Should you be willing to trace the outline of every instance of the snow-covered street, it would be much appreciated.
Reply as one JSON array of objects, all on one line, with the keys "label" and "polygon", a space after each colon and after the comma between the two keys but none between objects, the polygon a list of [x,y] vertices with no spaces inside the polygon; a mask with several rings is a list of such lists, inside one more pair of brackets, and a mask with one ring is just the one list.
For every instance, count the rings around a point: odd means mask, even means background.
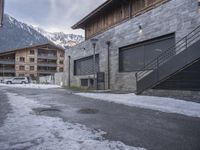
[{"label": "snow-covered street", "polygon": [[[113,94],[79,93],[76,95],[70,91],[57,87],[49,88],[49,85],[36,85],[29,88],[24,88],[25,85],[20,85],[21,87],[8,86],[0,85],[0,150],[88,150],[162,150],[199,150],[200,146],[199,140],[200,138],[200,119],[198,116],[198,105],[195,103],[165,98],[137,96],[133,94]],[[184,107],[186,112],[181,113]],[[163,111],[164,105],[167,109]],[[176,109],[176,113],[171,111]],[[187,113],[191,115],[183,114]]]},{"label": "snow-covered street", "polygon": [[24,88],[39,89],[46,89],[55,88],[59,88],[61,87],[57,85],[45,84],[4,84],[0,83],[0,86],[6,87],[19,88]]},{"label": "snow-covered street", "polygon": [[172,113],[182,114],[183,115],[195,117],[200,117],[200,103],[191,102],[182,100],[179,100],[171,98],[167,98],[150,96],[138,96],[133,93],[129,94],[115,94],[95,93],[76,93],[76,95],[82,96],[95,99],[98,100],[102,100],[110,102],[112,102],[129,106],[133,106],[143,108],[161,111],[163,112]]},{"label": "snow-covered street", "polygon": [[118,141],[112,141],[106,140],[101,136],[107,133],[99,130],[94,130],[90,129],[83,125],[79,124],[74,124],[62,121],[62,119],[36,115],[32,110],[33,108],[44,107],[48,108],[50,106],[38,104],[37,102],[32,99],[28,99],[24,97],[17,95],[18,94],[7,93],[8,98],[13,110],[13,112],[9,114],[4,126],[0,128],[0,149],[14,149],[45,150],[95,150],[93,149],[100,150],[145,150],[140,148],[129,147]]}]

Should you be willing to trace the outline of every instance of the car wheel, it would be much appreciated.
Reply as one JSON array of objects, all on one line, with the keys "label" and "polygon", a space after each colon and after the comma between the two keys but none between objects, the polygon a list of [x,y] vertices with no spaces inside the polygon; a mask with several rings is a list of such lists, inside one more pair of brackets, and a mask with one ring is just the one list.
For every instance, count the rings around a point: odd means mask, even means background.
[{"label": "car wheel", "polygon": [[26,84],[23,80],[21,83],[22,84]]},{"label": "car wheel", "polygon": [[12,84],[12,82],[10,81],[8,81],[7,84]]}]

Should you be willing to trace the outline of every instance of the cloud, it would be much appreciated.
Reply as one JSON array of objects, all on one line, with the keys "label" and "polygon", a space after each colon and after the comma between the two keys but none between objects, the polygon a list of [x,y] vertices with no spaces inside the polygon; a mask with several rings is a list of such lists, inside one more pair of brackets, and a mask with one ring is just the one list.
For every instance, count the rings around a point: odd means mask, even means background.
[{"label": "cloud", "polygon": [[83,34],[83,31],[79,30],[72,30],[71,27],[74,24],[94,9],[99,5],[105,1],[106,0],[51,0],[6,0],[6,12],[14,17],[19,20],[29,24],[38,25],[38,26],[50,31],[61,31],[69,33],[79,33]]}]

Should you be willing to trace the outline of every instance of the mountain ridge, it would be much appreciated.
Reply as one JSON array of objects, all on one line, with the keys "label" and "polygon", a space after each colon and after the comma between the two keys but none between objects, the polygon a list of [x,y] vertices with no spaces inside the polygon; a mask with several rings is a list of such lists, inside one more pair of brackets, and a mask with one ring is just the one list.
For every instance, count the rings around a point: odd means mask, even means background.
[{"label": "mountain ridge", "polygon": [[62,32],[51,33],[46,31],[45,30],[40,28],[36,28],[31,25],[21,22],[7,14],[5,14],[4,17],[3,24],[3,28],[0,28],[0,52],[4,52],[16,49],[27,47],[34,45],[38,45],[45,44],[51,42],[65,49],[69,47],[73,46],[83,41],[84,40],[83,36],[79,35],[70,34],[66,34]]}]

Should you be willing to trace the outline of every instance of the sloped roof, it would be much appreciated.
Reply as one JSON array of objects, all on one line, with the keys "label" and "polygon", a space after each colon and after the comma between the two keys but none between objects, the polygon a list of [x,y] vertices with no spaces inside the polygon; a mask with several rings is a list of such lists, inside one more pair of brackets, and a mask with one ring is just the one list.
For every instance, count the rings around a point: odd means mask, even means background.
[{"label": "sloped roof", "polygon": [[25,49],[38,48],[44,46],[50,45],[60,50],[65,51],[65,49],[62,49],[64,48],[58,46],[53,43],[49,42],[50,43],[46,43],[38,45],[33,45],[25,47],[14,49],[1,52],[0,54],[8,53],[17,51]]},{"label": "sloped roof", "polygon": [[108,0],[105,2],[90,13],[74,25],[73,24],[72,29],[75,29],[84,28],[85,23],[96,15],[99,15],[97,14],[101,13],[107,8],[113,4],[111,3],[115,0]]}]

